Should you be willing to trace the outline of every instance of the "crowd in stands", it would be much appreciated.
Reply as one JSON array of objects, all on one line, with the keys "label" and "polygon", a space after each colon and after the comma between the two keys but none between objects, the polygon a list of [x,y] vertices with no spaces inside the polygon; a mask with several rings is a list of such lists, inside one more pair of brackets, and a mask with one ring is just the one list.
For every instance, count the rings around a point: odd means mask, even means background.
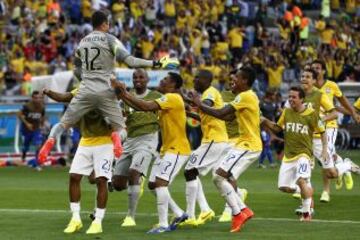
[{"label": "crowd in stands", "polygon": [[215,76],[214,85],[221,90],[226,88],[229,72],[240,63],[249,64],[256,68],[258,75],[256,89],[261,97],[268,88],[280,89],[283,82],[295,82],[301,68],[307,62],[317,58],[322,59],[326,62],[328,78],[337,81],[360,81],[360,3],[355,0],[299,0],[295,1],[265,0],[246,1],[236,0],[105,0],[0,0],[0,91],[8,95],[28,94],[30,90],[29,83],[33,76],[44,75],[72,69],[73,54],[80,39],[92,30],[90,20],[92,12],[99,9],[108,9],[112,15],[111,33],[118,37],[134,56],[150,59],[156,59],[168,54],[178,57],[181,61],[181,73],[184,79],[186,88],[192,88],[193,73],[197,69],[204,68],[210,70]]}]

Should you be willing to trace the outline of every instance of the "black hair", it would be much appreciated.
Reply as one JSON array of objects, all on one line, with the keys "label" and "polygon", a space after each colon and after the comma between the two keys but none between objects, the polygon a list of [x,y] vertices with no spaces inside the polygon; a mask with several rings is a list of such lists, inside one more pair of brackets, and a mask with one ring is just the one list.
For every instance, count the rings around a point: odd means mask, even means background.
[{"label": "black hair", "polygon": [[31,96],[33,97],[33,96],[41,94],[40,93],[40,92],[36,90],[34,91],[33,91]]},{"label": "black hair", "polygon": [[306,69],[305,71],[305,69],[302,71],[306,72],[310,72],[312,75],[313,79],[315,79],[316,80],[318,76],[317,72],[315,70],[311,69]]},{"label": "black hair", "polygon": [[95,12],[94,12],[91,19],[93,28],[96,28],[100,26],[105,22],[108,22],[108,14],[106,12],[102,11],[97,11]]},{"label": "black hair", "polygon": [[303,89],[299,86],[292,86],[289,91],[294,91],[298,92],[299,97],[300,99],[304,99],[305,97],[305,93]]},{"label": "black hair", "polygon": [[323,72],[324,70],[326,75],[326,69],[327,71],[326,66],[326,65],[324,61],[320,59],[315,59],[311,64],[311,65],[316,64],[320,64],[322,68]]},{"label": "black hair", "polygon": [[243,78],[247,79],[247,83],[248,87],[252,87],[253,84],[255,80],[256,76],[255,72],[253,68],[248,66],[244,66],[240,68],[238,72],[242,75]]},{"label": "black hair", "polygon": [[213,79],[213,75],[212,72],[208,71],[210,70],[201,69],[203,70],[199,70],[197,75],[200,77],[200,76],[210,81],[211,83]]},{"label": "black hair", "polygon": [[175,87],[176,89],[180,89],[181,88],[183,84],[183,80],[181,76],[177,73],[173,72],[169,72],[168,74],[173,82],[175,83]]}]

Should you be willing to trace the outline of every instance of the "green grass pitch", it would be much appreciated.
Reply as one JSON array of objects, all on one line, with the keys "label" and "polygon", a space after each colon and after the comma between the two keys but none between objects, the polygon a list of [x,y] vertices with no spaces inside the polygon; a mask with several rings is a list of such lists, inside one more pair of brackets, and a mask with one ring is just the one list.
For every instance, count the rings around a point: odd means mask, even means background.
[{"label": "green grass pitch", "polygon": [[[240,187],[246,187],[249,192],[247,203],[255,212],[255,218],[249,221],[240,233],[229,233],[230,223],[218,223],[216,219],[200,227],[191,229],[180,229],[174,232],[157,235],[147,235],[146,232],[157,222],[156,211],[156,205],[154,197],[146,190],[140,201],[138,209],[137,224],[135,228],[121,228],[120,225],[127,208],[127,191],[110,193],[107,211],[103,224],[103,234],[88,237],[85,232],[90,223],[88,216],[94,205],[95,188],[84,179],[82,186],[82,201],[81,201],[83,228],[80,232],[70,235],[66,235],[62,232],[70,218],[67,187],[68,181],[68,168],[47,168],[40,172],[26,168],[0,168],[0,240],[39,239],[150,239],[190,239],[214,239],[218,240],[227,239],[349,239],[360,239],[360,176],[354,176],[354,188],[351,192],[344,189],[337,191],[332,187],[331,202],[326,204],[318,202],[321,192],[321,186],[320,167],[316,166],[312,180],[315,191],[315,208],[316,214],[312,223],[300,223],[293,210],[299,205],[299,201],[284,193],[277,191],[277,179],[278,169],[257,169],[255,163],[238,181]],[[217,215],[221,214],[224,205],[224,201],[214,187],[210,175],[202,179],[208,201]],[[171,193],[180,206],[185,208],[185,185],[184,178],[181,173],[171,187]],[[351,157],[359,164],[360,152],[351,151],[343,154]]]}]

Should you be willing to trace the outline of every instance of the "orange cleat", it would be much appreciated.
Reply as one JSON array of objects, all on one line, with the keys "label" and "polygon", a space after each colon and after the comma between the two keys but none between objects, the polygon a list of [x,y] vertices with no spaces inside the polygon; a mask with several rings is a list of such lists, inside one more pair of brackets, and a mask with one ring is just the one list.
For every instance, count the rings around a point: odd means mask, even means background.
[{"label": "orange cleat", "polygon": [[42,147],[39,152],[38,157],[38,162],[40,165],[44,163],[46,161],[49,154],[51,150],[55,143],[55,139],[53,138],[49,138]]},{"label": "orange cleat", "polygon": [[234,216],[233,217],[232,222],[232,226],[230,232],[239,232],[244,224],[250,219],[254,216],[254,215],[253,211],[249,208],[243,208],[240,213]]}]

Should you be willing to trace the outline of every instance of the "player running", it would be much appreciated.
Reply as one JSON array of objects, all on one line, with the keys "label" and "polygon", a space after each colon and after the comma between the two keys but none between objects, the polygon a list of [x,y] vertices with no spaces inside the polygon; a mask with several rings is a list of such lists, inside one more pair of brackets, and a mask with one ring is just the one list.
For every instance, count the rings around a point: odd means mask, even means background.
[{"label": "player running", "polygon": [[[128,188],[128,213],[121,226],[124,227],[129,227],[136,226],[135,216],[138,200],[141,194],[141,189],[140,185],[142,180],[141,177],[147,175],[148,169],[151,161],[157,153],[156,151],[158,144],[158,131],[159,129],[158,116],[157,112],[152,112],[138,111],[128,106],[125,106],[127,131],[128,137],[124,143],[124,151],[119,161],[117,161],[114,170],[114,174],[112,182],[115,189],[119,191]],[[136,69],[133,74],[133,80],[134,90],[130,93],[138,99],[149,100],[154,100],[160,98],[161,94],[159,92],[147,89],[147,85],[149,81],[149,77],[147,73],[144,69]]]},{"label": "player running", "polygon": [[[181,223],[181,226],[189,225],[192,226],[196,226],[212,219],[215,215],[214,211],[211,210],[205,197],[199,175],[205,176],[211,170],[213,173],[218,164],[219,160],[229,149],[228,140],[225,123],[224,121],[200,111],[200,117],[202,133],[202,143],[196,150],[192,152],[186,165],[184,174],[186,181],[186,200],[187,204],[186,213],[188,214],[188,218],[185,222]],[[194,79],[194,89],[199,93],[201,93],[201,100],[203,104],[218,109],[222,108],[224,105],[220,92],[211,85],[213,78],[213,76],[211,72],[207,70],[200,70],[196,75]],[[195,217],[195,208],[197,199],[201,209],[201,212],[197,220]]]},{"label": "player running", "polygon": [[[90,176],[94,170],[95,180],[97,187],[97,205],[95,211],[95,217],[85,234],[97,234],[102,233],[102,223],[105,213],[108,196],[107,182],[111,177],[112,173],[113,153],[111,135],[112,129],[102,117],[99,111],[93,110],[83,116],[80,120],[78,124],[82,137],[80,141],[79,146],[76,152],[69,171],[70,175],[69,188],[70,207],[72,214],[72,218],[63,233],[74,233],[80,230],[83,225],[80,216],[80,206],[81,192],[80,183],[83,175]],[[53,100],[60,102],[70,102],[76,95],[79,90],[76,89],[70,93],[59,93],[46,89],[42,92]]]},{"label": "player running", "polygon": [[120,157],[122,150],[120,138],[117,131],[125,128],[124,119],[119,105],[113,90],[110,85],[110,79],[113,74],[115,61],[119,62],[123,62],[130,67],[172,67],[173,65],[169,63],[169,59],[165,57],[158,61],[147,60],[136,58],[130,55],[121,42],[115,37],[108,33],[109,27],[109,17],[104,11],[96,11],[92,16],[92,25],[95,30],[83,38],[80,42],[75,55],[75,75],[82,80],[77,94],[71,101],[60,122],[52,128],[48,139],[40,151],[39,158],[41,162],[45,161],[55,142],[56,137],[62,134],[63,131],[67,129],[80,120],[83,115],[91,110],[98,109],[101,113],[103,117],[109,120],[114,131],[112,134],[112,139],[114,146],[114,151],[115,157]]},{"label": "player running", "polygon": [[233,91],[238,94],[234,101],[220,109],[216,109],[201,102],[199,96],[194,96],[193,101],[199,107],[201,111],[207,114],[223,120],[231,119],[235,116],[239,125],[239,136],[236,143],[226,155],[222,158],[213,178],[215,184],[221,194],[231,208],[233,217],[232,220],[231,232],[238,232],[248,219],[253,217],[254,214],[251,209],[246,206],[241,198],[237,194],[236,180],[253,162],[257,160],[262,150],[262,144],[260,136],[260,116],[259,101],[256,95],[251,89],[252,85],[255,80],[255,73],[253,69],[249,67],[242,67],[237,71],[235,79],[232,86]]},{"label": "player running", "polygon": [[290,107],[284,110],[277,123],[275,123],[265,118],[262,119],[262,123],[268,128],[275,132],[284,131],[285,154],[280,167],[278,182],[278,186],[279,190],[288,193],[294,193],[298,187],[301,193],[302,201],[302,212],[301,221],[310,221],[312,218],[311,205],[313,192],[310,181],[311,175],[311,160],[313,153],[313,137],[315,132],[321,134],[321,141],[322,147],[321,158],[326,160],[330,158],[327,151],[327,140],[325,132],[325,127],[319,116],[314,109],[305,107],[304,102],[305,94],[304,90],[298,87],[291,87],[289,93],[289,101]]},{"label": "player running", "polygon": [[[112,81],[113,88],[117,89],[118,95],[124,102],[135,109],[143,111],[159,111],[159,120],[162,139],[162,147],[160,151],[160,157],[154,162],[149,179],[149,189],[155,189],[157,200],[157,207],[159,218],[159,224],[147,232],[153,234],[170,231],[175,229],[177,224],[182,221],[186,220],[187,216],[176,204],[172,199],[169,192],[168,187],[179,172],[185,162],[188,158],[191,151],[189,142],[186,136],[186,118],[185,105],[181,96],[180,91],[183,81],[180,75],[176,73],[169,72],[167,77],[160,81],[159,90],[163,95],[162,97],[152,101],[147,101],[137,98],[128,92],[124,84],[120,82]],[[169,204],[177,216],[171,226],[168,222],[168,210]]]},{"label": "player running", "polygon": [[[320,60],[316,60],[312,62],[311,67],[317,74],[315,85],[324,94],[329,98],[332,103],[336,98],[340,103],[350,114],[354,119],[354,120],[358,122],[360,121],[360,117],[355,110],[351,105],[348,100],[343,94],[339,87],[335,82],[325,79],[326,69],[325,63]],[[337,137],[337,132],[338,127],[337,120],[335,119],[326,123],[326,130],[328,141],[329,153],[331,158],[334,158],[334,162],[343,162],[343,159],[336,152],[335,146],[335,142]],[[321,195],[320,202],[330,202],[330,179],[333,178],[328,170],[322,171],[323,179],[323,191]],[[342,178],[344,177],[346,189],[351,190],[353,187],[353,181],[350,170],[342,174],[339,175],[335,185],[337,190],[341,188],[343,184]]]}]

